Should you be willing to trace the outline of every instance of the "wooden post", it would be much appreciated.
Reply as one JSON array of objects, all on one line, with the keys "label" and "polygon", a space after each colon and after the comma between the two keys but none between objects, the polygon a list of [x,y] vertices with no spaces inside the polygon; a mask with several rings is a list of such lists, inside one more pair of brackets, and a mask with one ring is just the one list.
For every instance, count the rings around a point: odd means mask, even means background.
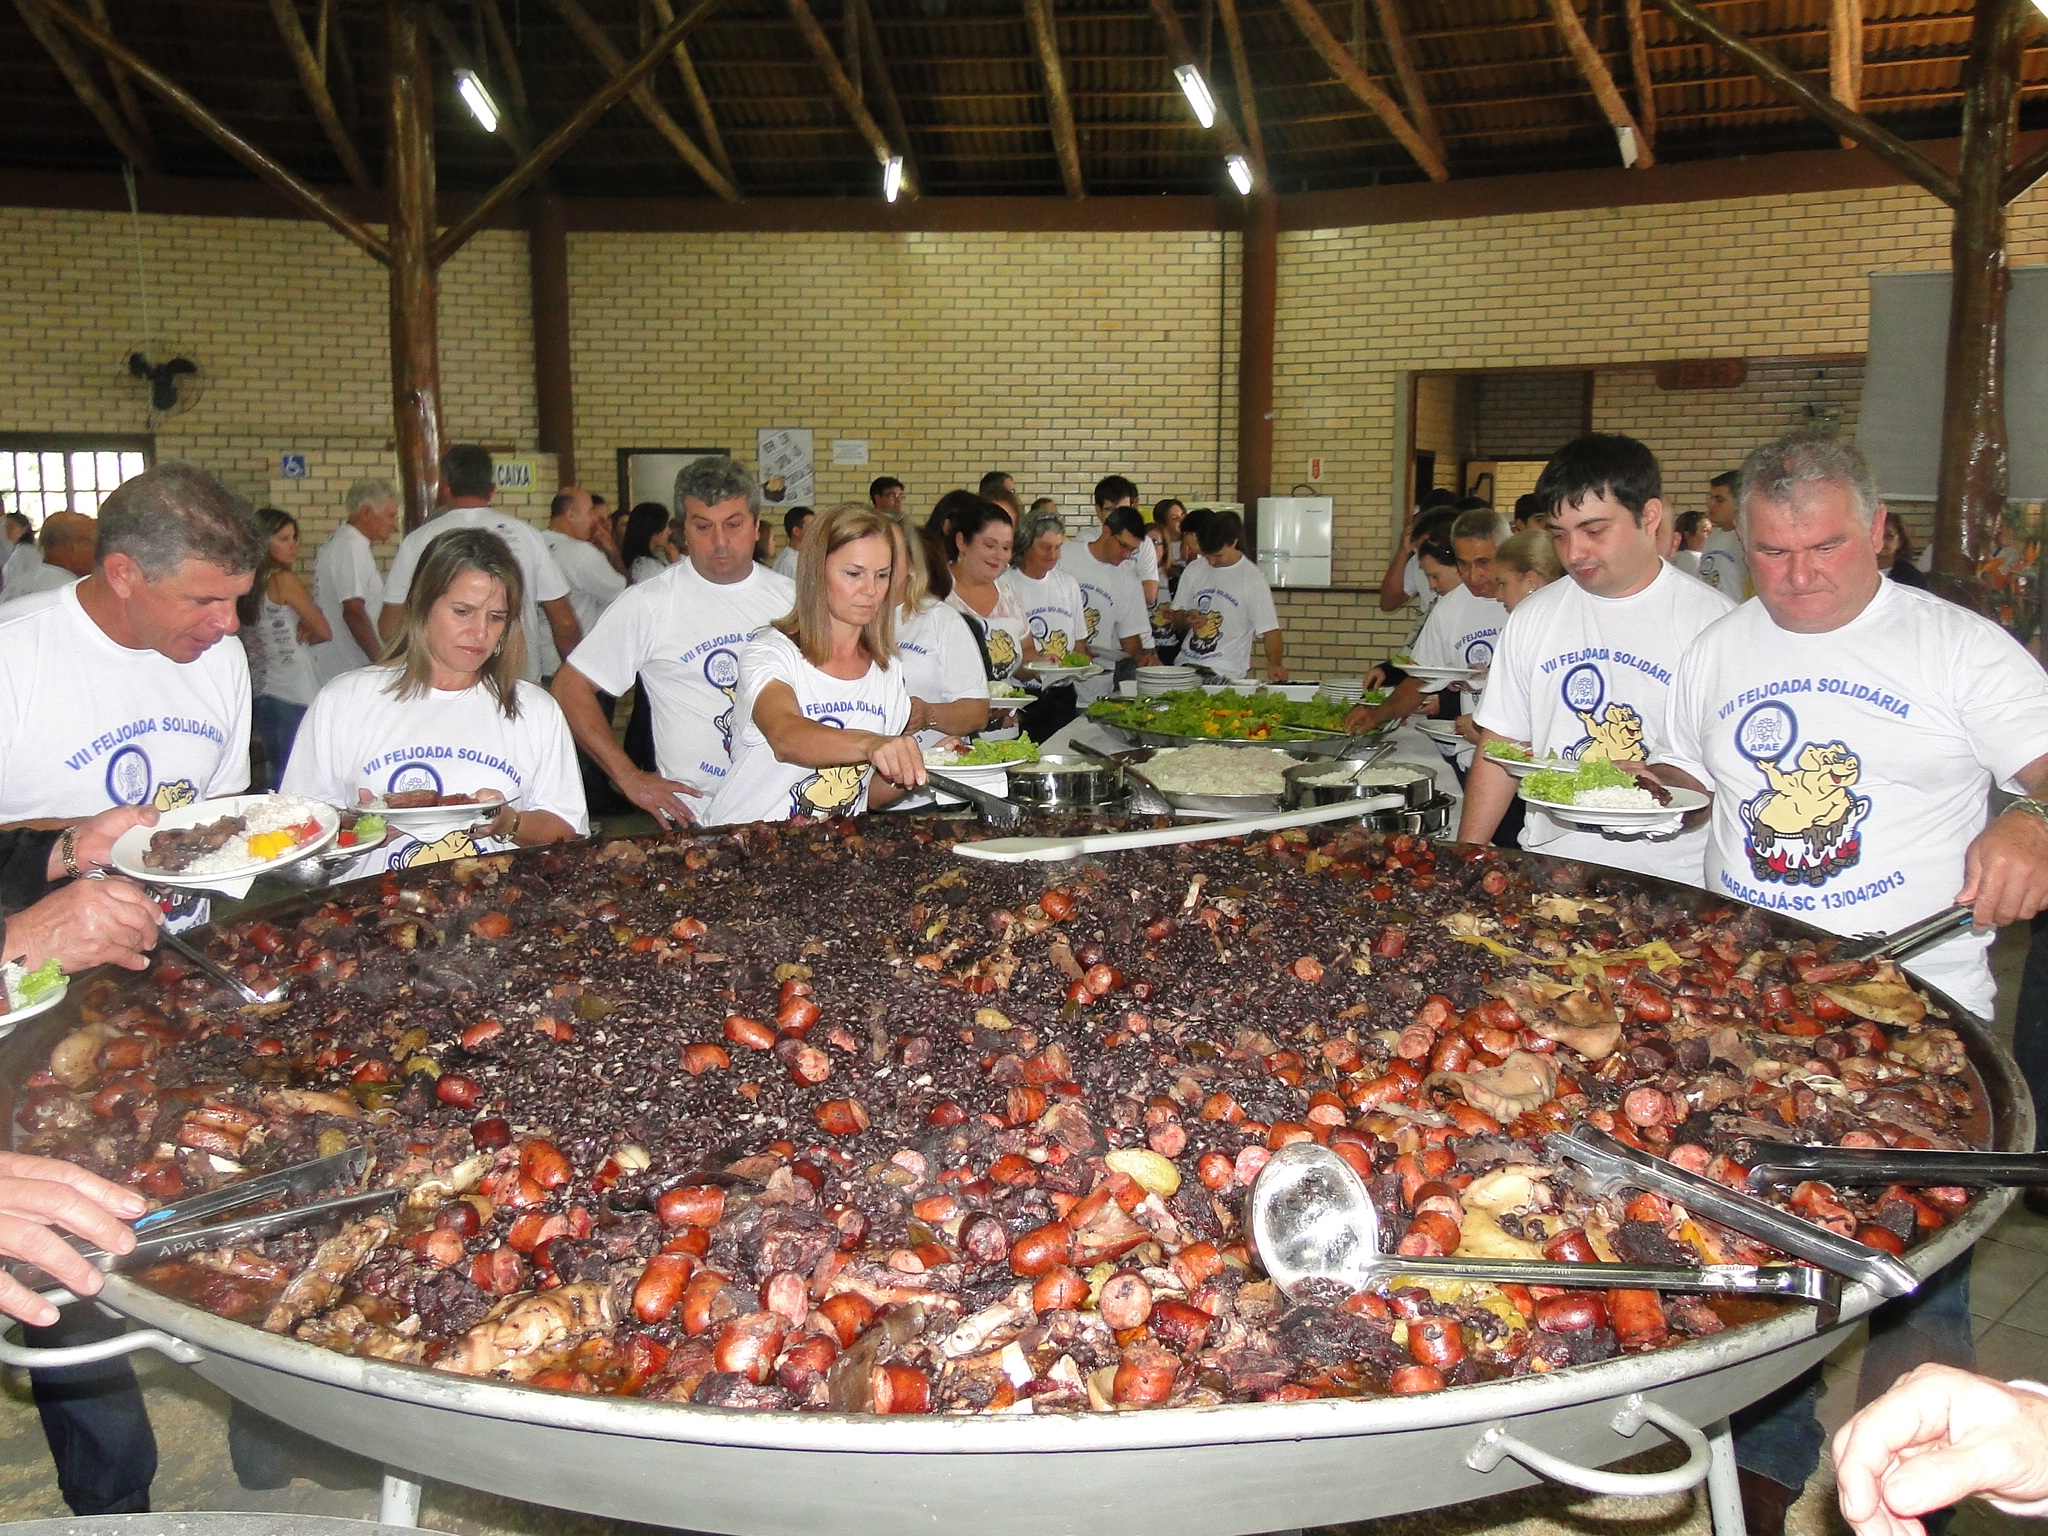
[{"label": "wooden post", "polygon": [[432,76],[417,0],[387,0],[390,71],[390,121],[387,150],[390,262],[390,314],[395,433],[407,531],[417,527],[432,513],[439,477],[438,462],[442,449],[437,317],[438,275],[431,253],[436,231],[436,185],[434,160]]},{"label": "wooden post", "polygon": [[1257,552],[1257,499],[1271,494],[1273,439],[1273,383],[1277,282],[1277,198],[1263,185],[1244,201],[1245,220],[1241,240],[1241,280],[1238,414],[1237,499],[1243,504],[1248,544]]},{"label": "wooden post", "polygon": [[544,184],[530,193],[528,235],[539,450],[557,455],[557,484],[576,484],[575,424],[569,308],[570,298],[564,200]]},{"label": "wooden post", "polygon": [[1952,283],[1943,401],[1942,448],[1935,515],[1935,571],[1966,589],[1974,586],[1978,561],[1995,551],[2009,483],[2008,437],[2003,386],[2003,341],[2010,276],[2005,247],[2006,219],[2003,190],[2017,124],[2020,67],[2028,0],[1978,0],[1965,72],[1957,203],[1951,241]]}]

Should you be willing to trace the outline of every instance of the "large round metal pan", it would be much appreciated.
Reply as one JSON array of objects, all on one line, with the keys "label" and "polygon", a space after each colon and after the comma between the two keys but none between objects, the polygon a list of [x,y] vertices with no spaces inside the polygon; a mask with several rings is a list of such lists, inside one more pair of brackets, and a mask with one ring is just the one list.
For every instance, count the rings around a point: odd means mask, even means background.
[{"label": "large round metal pan", "polygon": [[[1112,1414],[934,1417],[762,1414],[547,1391],[334,1354],[210,1315],[114,1275],[101,1298],[117,1312],[194,1346],[198,1374],[257,1409],[318,1437],[412,1474],[596,1516],[752,1536],[810,1536],[821,1528],[853,1536],[1015,1536],[1172,1531],[1178,1536],[1235,1536],[1429,1509],[1525,1486],[1538,1479],[1512,1460],[1482,1474],[1467,1463],[1491,1425],[1587,1467],[1611,1463],[1654,1442],[1625,1438],[1613,1427],[1618,1408],[1636,1393],[1704,1428],[1776,1388],[1825,1356],[1879,1299],[1858,1284],[1847,1287],[1840,1321],[1818,1332],[1812,1312],[1798,1309],[1700,1341],[1600,1364],[1412,1397],[1263,1404]],[[1951,1014],[1986,1090],[1993,1148],[2031,1148],[2033,1112],[2017,1068],[1983,1025],[1932,993]],[[1990,1193],[1907,1260],[1923,1277],[1968,1249],[2003,1213],[2010,1191]],[[18,1082],[76,1016],[69,1003],[0,1045],[0,1081]],[[1627,875],[1623,880],[1697,905],[1723,904],[1698,891]],[[1527,853],[1504,853],[1551,870],[1560,862]],[[1813,931],[1773,916],[1780,932]]]},{"label": "large round metal pan", "polygon": [[1360,756],[1371,742],[1389,726],[1357,736],[1334,735],[1326,737],[1291,737],[1263,740],[1188,736],[1116,725],[1096,717],[1085,717],[1091,726],[1130,746],[1161,747],[1208,745],[1248,748],[1275,747],[1298,752],[1303,756],[1344,758]]}]

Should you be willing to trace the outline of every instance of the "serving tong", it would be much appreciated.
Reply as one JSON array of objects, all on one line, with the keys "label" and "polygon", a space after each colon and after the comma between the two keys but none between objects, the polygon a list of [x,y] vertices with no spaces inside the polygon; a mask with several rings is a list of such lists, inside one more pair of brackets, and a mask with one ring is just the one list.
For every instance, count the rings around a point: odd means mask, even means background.
[{"label": "serving tong", "polygon": [[[407,1192],[401,1187],[360,1189],[372,1156],[368,1148],[353,1148],[247,1179],[161,1207],[132,1223],[138,1242],[133,1251],[117,1256],[73,1238],[66,1240],[103,1273],[143,1267],[189,1254],[255,1241],[335,1216],[353,1217],[401,1201]],[[346,1192],[239,1217],[233,1214],[253,1205],[323,1194],[339,1187]]]},{"label": "serving tong", "polygon": [[975,806],[984,825],[1000,828],[1019,826],[1023,818],[1023,807],[1013,802],[942,773],[927,768],[927,782],[932,786]]},{"label": "serving tong", "polygon": [[1901,959],[1969,924],[1975,911],[1971,906],[1959,904],[1889,934],[1861,934],[1836,950],[1838,957],[1845,960]]},{"label": "serving tong", "polygon": [[2016,1153],[1974,1151],[1784,1146],[1772,1145],[1749,1173],[1749,1184],[1756,1189],[1788,1187],[1812,1178],[1838,1184],[1874,1186],[1892,1184],[1979,1187],[2033,1187],[2048,1184],[2048,1152]]},{"label": "serving tong", "polygon": [[1250,1230],[1262,1264],[1281,1291],[1290,1297],[1311,1281],[1333,1281],[1353,1292],[1394,1277],[1418,1280],[1471,1280],[1584,1289],[1627,1288],[1750,1294],[1813,1303],[1825,1327],[1839,1312],[1840,1281],[1828,1270],[1798,1264],[1684,1266],[1507,1258],[1416,1257],[1387,1252],[1381,1246],[1380,1217],[1358,1172],[1333,1150],[1313,1142],[1295,1142],[1274,1152],[1252,1185]]}]

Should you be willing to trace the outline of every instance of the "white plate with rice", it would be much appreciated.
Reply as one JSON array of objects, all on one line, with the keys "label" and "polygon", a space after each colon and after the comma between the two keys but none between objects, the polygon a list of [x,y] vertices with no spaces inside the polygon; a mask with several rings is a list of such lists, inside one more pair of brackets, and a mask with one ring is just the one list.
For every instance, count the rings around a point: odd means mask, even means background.
[{"label": "white plate with rice", "polygon": [[357,804],[357,815],[374,815],[420,842],[431,842],[449,832],[489,821],[504,809],[506,802],[503,794],[493,788],[475,792],[484,797],[470,803],[416,807],[391,807],[381,798]]},{"label": "white plate with rice", "polygon": [[[110,868],[139,881],[165,887],[213,889],[221,882],[239,880],[278,869],[319,852],[329,846],[339,833],[340,815],[336,808],[295,796],[257,794],[225,797],[193,803],[161,813],[155,827],[134,827],[117,839],[111,851]],[[226,817],[240,817],[245,824],[220,850],[195,859],[176,872],[153,868],[143,862],[153,836],[160,831],[203,827]],[[268,858],[253,857],[248,849],[251,836],[301,825],[310,820],[318,824],[315,834]]]},{"label": "white plate with rice", "polygon": [[1488,761],[1508,772],[1513,777],[1520,779],[1536,772],[1547,771],[1571,772],[1577,766],[1572,762],[1558,757],[1532,758],[1516,758],[1502,757],[1487,751],[1484,755]]},{"label": "white plate with rice", "polygon": [[1633,830],[1706,807],[1710,797],[1692,790],[1667,786],[1671,804],[1659,805],[1647,789],[1628,787],[1603,788],[1579,791],[1570,806],[1531,797],[1524,786],[1521,795],[1530,804],[1561,820],[1584,826],[1614,830]]},{"label": "white plate with rice", "polygon": [[1018,669],[1018,675],[1030,677],[1046,683],[1076,682],[1092,676],[1104,669],[1092,662],[1071,666],[1058,666],[1047,663],[1026,664]]},{"label": "white plate with rice", "polygon": [[1467,667],[1442,667],[1395,663],[1409,676],[1420,682],[1440,686],[1456,683],[1472,684],[1483,680],[1484,673],[1478,669]]}]

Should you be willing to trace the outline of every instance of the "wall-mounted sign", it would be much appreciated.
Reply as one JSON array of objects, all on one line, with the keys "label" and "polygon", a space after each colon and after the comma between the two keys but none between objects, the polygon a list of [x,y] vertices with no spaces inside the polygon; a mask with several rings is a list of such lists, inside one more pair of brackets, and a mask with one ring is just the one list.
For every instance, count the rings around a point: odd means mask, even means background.
[{"label": "wall-mounted sign", "polygon": [[1741,358],[1663,360],[1655,365],[1655,378],[1658,389],[1670,391],[1729,389],[1739,387],[1747,380],[1747,362]]},{"label": "wall-mounted sign", "polygon": [[832,463],[836,466],[866,466],[869,462],[869,451],[867,439],[833,439],[832,444]]},{"label": "wall-mounted sign", "polygon": [[1306,479],[1310,483],[1319,482],[1323,477],[1323,468],[1324,460],[1319,456],[1309,458]]},{"label": "wall-mounted sign", "polygon": [[537,470],[536,461],[522,458],[498,458],[493,461],[494,484],[497,491],[511,491],[530,492],[535,488]]},{"label": "wall-mounted sign", "polygon": [[811,428],[759,428],[757,432],[757,466],[764,503],[781,506],[811,505],[815,496],[814,436]]},{"label": "wall-mounted sign", "polygon": [[308,472],[307,456],[301,453],[284,453],[280,455],[279,467],[281,476],[288,479],[304,479]]}]

